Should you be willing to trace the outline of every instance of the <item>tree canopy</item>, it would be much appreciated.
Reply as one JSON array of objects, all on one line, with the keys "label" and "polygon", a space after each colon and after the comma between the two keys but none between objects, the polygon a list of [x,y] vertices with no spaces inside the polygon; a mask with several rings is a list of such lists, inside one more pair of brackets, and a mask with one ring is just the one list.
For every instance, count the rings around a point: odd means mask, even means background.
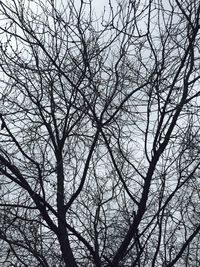
[{"label": "tree canopy", "polygon": [[168,267],[177,266],[198,267],[200,262],[200,189],[200,100],[200,0],[127,0],[123,1],[107,0],[104,7],[98,8],[92,0],[71,0],[67,1],[45,0],[0,0],[0,210],[0,266],[87,267],[146,267]]}]

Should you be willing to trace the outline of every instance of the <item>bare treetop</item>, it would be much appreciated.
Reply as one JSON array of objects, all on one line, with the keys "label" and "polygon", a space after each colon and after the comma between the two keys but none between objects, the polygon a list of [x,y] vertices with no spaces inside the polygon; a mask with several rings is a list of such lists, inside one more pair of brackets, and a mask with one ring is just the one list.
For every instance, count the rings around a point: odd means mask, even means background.
[{"label": "bare treetop", "polygon": [[46,1],[10,0],[0,2],[0,266],[12,266],[121,267],[199,266],[199,245],[200,215],[199,172],[200,165],[199,150],[200,104],[199,97],[200,63],[199,59],[200,43],[200,0],[184,1],[180,0],[126,1]]}]

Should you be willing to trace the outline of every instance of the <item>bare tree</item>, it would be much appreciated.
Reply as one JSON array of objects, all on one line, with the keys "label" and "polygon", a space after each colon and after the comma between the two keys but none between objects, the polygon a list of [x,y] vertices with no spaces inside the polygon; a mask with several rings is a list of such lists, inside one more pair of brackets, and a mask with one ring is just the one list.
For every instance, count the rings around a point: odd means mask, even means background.
[{"label": "bare tree", "polygon": [[1,266],[63,266],[76,267],[80,266],[113,267],[125,266],[129,267],[160,266],[199,266],[200,260],[199,232],[200,228],[200,182],[199,178],[200,170],[200,104],[199,100],[200,60],[200,0],[144,0],[108,1],[103,11],[95,10],[95,4],[91,1],[18,0],[0,1],[0,69],[0,103],[1,107],[0,156],[0,260]]}]

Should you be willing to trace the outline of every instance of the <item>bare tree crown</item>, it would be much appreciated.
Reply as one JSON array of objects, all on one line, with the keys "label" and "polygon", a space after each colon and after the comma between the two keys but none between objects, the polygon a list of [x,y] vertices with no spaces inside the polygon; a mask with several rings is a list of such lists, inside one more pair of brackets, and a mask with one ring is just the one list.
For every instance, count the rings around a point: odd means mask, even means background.
[{"label": "bare tree crown", "polygon": [[95,9],[95,4],[90,0],[49,1],[7,0],[0,2],[0,266],[13,266],[120,267],[197,266],[200,261],[199,235],[200,227],[199,188],[200,152],[200,115],[199,87],[200,73],[200,4],[200,0],[107,1],[100,11]]}]

